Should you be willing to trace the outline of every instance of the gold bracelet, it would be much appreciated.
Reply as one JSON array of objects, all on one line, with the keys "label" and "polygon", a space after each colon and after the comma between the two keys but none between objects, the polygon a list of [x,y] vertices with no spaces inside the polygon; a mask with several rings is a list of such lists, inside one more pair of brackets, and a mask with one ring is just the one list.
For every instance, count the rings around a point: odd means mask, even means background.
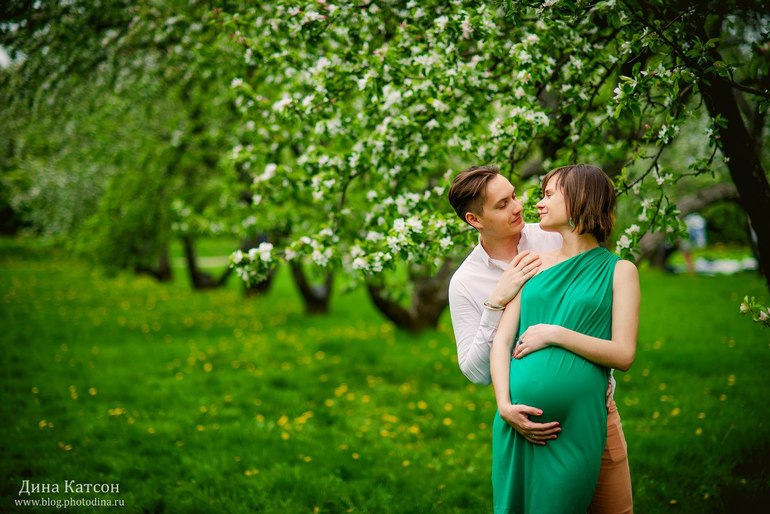
[{"label": "gold bracelet", "polygon": [[505,309],[505,306],[493,303],[489,301],[486,301],[482,304],[488,309],[494,311],[501,311]]}]

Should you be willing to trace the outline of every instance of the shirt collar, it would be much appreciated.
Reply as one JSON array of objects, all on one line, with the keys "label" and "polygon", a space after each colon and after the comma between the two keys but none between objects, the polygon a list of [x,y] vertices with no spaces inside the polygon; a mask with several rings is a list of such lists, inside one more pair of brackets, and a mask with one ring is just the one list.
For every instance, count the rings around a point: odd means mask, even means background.
[{"label": "shirt collar", "polygon": [[507,269],[508,263],[503,261],[494,259],[490,257],[486,251],[481,243],[481,237],[479,234],[476,250],[478,252],[481,259],[487,267],[491,268],[495,268],[503,270]]}]

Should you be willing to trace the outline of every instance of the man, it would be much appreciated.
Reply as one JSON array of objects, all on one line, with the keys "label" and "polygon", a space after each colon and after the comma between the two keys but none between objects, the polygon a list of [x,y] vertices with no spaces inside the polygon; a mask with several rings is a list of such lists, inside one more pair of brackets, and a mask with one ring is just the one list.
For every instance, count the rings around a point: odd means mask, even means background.
[{"label": "man", "polygon": [[[479,243],[455,272],[449,287],[450,312],[458,350],[458,362],[462,372],[472,383],[490,384],[489,353],[504,308],[519,292],[521,288],[539,269],[540,259],[534,252],[544,252],[561,247],[561,236],[541,230],[537,224],[525,224],[522,217],[523,209],[515,194],[515,189],[495,166],[470,167],[456,176],[449,190],[449,201],[460,218],[479,232]],[[589,513],[621,514],[633,512],[630,476],[625,440],[618,412],[611,396],[614,389],[614,380],[610,385],[608,397],[608,429],[600,476]],[[518,405],[502,418],[531,443],[540,445],[557,438],[561,428],[558,422],[536,423],[529,418],[543,414],[537,406]]]}]

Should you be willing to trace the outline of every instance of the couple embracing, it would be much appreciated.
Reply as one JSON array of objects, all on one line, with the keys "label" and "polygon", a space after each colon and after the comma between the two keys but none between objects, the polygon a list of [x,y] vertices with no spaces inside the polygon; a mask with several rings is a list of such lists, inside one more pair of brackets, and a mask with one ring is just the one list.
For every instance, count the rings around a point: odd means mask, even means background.
[{"label": "couple embracing", "polygon": [[452,277],[449,289],[449,303],[461,370],[472,382],[493,385],[498,408],[493,425],[493,497],[495,513],[552,514],[633,513],[630,475],[625,440],[615,402],[612,369],[628,370],[635,359],[640,297],[637,268],[600,246],[610,236],[615,216],[615,192],[611,181],[599,167],[580,164],[554,169],[543,179],[542,198],[538,204],[540,224],[526,224],[513,185],[493,166],[477,166],[461,172],[452,183],[448,198],[459,217],[479,232],[479,242]]}]

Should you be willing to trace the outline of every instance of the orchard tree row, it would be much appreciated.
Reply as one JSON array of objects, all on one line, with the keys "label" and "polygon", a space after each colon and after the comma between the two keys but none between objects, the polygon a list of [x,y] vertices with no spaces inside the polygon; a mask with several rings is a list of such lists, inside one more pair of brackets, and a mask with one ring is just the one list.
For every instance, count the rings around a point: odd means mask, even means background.
[{"label": "orchard tree row", "polygon": [[751,225],[760,267],[770,287],[770,187],[768,183],[767,108],[770,103],[770,16],[760,0],[690,1],[635,0],[516,2],[293,1],[204,3],[147,0],[96,6],[90,2],[11,2],[1,10],[0,42],[12,59],[2,72],[3,126],[8,142],[0,168],[13,193],[9,203],[39,230],[77,235],[78,244],[103,263],[164,274],[168,240],[182,239],[194,285],[219,285],[226,277],[208,277],[195,263],[195,239],[201,235],[228,234],[244,242],[230,257],[233,270],[249,285],[264,284],[279,263],[288,263],[310,311],[327,309],[335,277],[345,277],[344,288],[364,284],[375,305],[399,326],[415,330],[435,325],[446,304],[447,280],[476,237],[455,217],[445,198],[453,174],[473,164],[496,163],[536,201],[538,177],[554,166],[577,162],[597,163],[614,178],[620,197],[621,214],[612,249],[631,259],[650,254],[664,235],[674,238],[682,233],[681,216],[717,201],[737,201]]}]

